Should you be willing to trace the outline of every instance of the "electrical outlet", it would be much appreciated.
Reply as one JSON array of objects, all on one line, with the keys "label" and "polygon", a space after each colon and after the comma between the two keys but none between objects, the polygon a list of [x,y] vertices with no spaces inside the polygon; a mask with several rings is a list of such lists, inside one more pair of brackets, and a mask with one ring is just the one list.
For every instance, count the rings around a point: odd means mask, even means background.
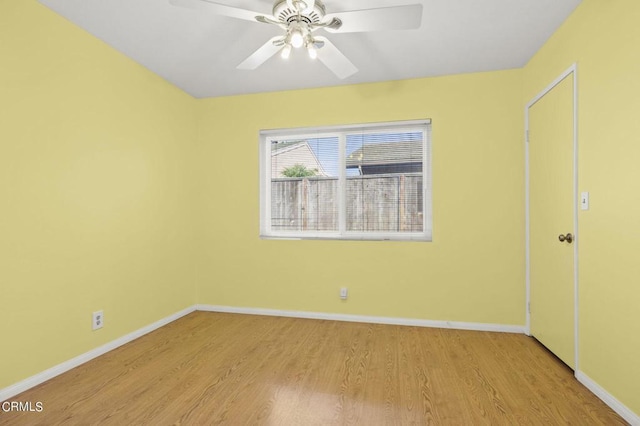
[{"label": "electrical outlet", "polygon": [[348,288],[346,287],[342,287],[340,290],[340,297],[342,300],[346,300],[348,296]]},{"label": "electrical outlet", "polygon": [[96,330],[102,328],[104,323],[104,315],[102,310],[100,310],[92,313],[92,330]]}]

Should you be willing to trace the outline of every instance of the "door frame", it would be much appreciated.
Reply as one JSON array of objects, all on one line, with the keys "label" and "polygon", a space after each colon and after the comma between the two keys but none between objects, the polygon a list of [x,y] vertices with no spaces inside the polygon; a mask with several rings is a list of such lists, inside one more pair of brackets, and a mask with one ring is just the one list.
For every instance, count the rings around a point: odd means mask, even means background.
[{"label": "door frame", "polygon": [[579,287],[578,266],[578,245],[579,241],[578,224],[578,202],[579,198],[578,189],[578,98],[577,63],[574,63],[550,84],[533,98],[525,107],[525,186],[526,230],[526,303],[525,309],[526,319],[525,334],[531,336],[530,326],[531,322],[530,302],[531,290],[531,284],[530,275],[531,271],[530,256],[530,175],[529,152],[529,109],[566,78],[573,75],[573,212],[574,260],[573,264],[574,272],[574,372],[579,371],[579,328],[578,291]]}]

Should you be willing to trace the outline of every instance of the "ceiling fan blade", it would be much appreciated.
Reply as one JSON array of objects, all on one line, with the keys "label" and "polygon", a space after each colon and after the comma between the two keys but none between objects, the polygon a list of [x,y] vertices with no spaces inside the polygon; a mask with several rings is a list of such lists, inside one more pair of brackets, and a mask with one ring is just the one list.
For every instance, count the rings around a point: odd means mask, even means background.
[{"label": "ceiling fan blade", "polygon": [[342,26],[336,29],[331,27],[324,28],[330,32],[340,33],[397,30],[417,29],[421,26],[423,5],[419,4],[412,5],[398,6],[350,11],[331,14],[327,14],[324,20],[327,21],[337,17],[342,22]]},{"label": "ceiling fan blade", "polygon": [[229,17],[256,22],[256,17],[265,14],[249,10],[229,6],[206,0],[169,0],[169,3],[174,6],[192,9]]},{"label": "ceiling fan blade", "polygon": [[277,36],[272,38],[236,67],[237,69],[248,70],[253,70],[257,68],[282,49],[281,36]]},{"label": "ceiling fan blade", "polygon": [[318,36],[314,38],[320,42],[324,43],[324,45],[318,54],[318,59],[340,79],[344,79],[358,72],[358,70],[352,62],[332,43],[325,37]]},{"label": "ceiling fan blade", "polygon": [[255,16],[255,20],[261,23],[271,24],[274,25],[278,26],[283,29],[287,30],[287,25],[284,23],[272,18],[263,15]]}]

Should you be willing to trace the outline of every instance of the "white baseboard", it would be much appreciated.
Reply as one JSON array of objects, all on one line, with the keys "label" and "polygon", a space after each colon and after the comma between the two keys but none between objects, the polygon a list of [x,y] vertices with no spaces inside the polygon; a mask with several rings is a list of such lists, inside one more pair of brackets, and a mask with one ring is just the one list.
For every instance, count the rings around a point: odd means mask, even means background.
[{"label": "white baseboard", "polygon": [[576,371],[575,376],[577,380],[581,383],[617,413],[626,421],[633,426],[640,426],[640,416],[631,410],[603,388],[581,371]]},{"label": "white baseboard", "polygon": [[196,310],[195,305],[185,309],[153,323],[94,349],[55,366],[8,387],[0,390],[0,401],[4,401],[12,397],[89,361],[138,338],[182,317]]},{"label": "white baseboard", "polygon": [[492,324],[486,323],[475,323],[401,318],[389,317],[367,316],[343,314],[281,310],[259,308],[237,307],[198,304],[195,309],[202,311],[259,315],[301,318],[353,322],[425,327],[497,332],[502,332],[523,334],[525,330],[525,326]]}]

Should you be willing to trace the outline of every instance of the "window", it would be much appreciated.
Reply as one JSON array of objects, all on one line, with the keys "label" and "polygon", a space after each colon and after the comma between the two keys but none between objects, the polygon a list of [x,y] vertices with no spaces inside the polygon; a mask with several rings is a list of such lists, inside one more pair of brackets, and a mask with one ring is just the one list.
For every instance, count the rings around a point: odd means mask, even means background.
[{"label": "window", "polygon": [[312,129],[263,130],[260,134],[261,178],[261,237],[270,238],[347,239],[356,240],[431,240],[430,127],[430,120],[384,123]]}]

